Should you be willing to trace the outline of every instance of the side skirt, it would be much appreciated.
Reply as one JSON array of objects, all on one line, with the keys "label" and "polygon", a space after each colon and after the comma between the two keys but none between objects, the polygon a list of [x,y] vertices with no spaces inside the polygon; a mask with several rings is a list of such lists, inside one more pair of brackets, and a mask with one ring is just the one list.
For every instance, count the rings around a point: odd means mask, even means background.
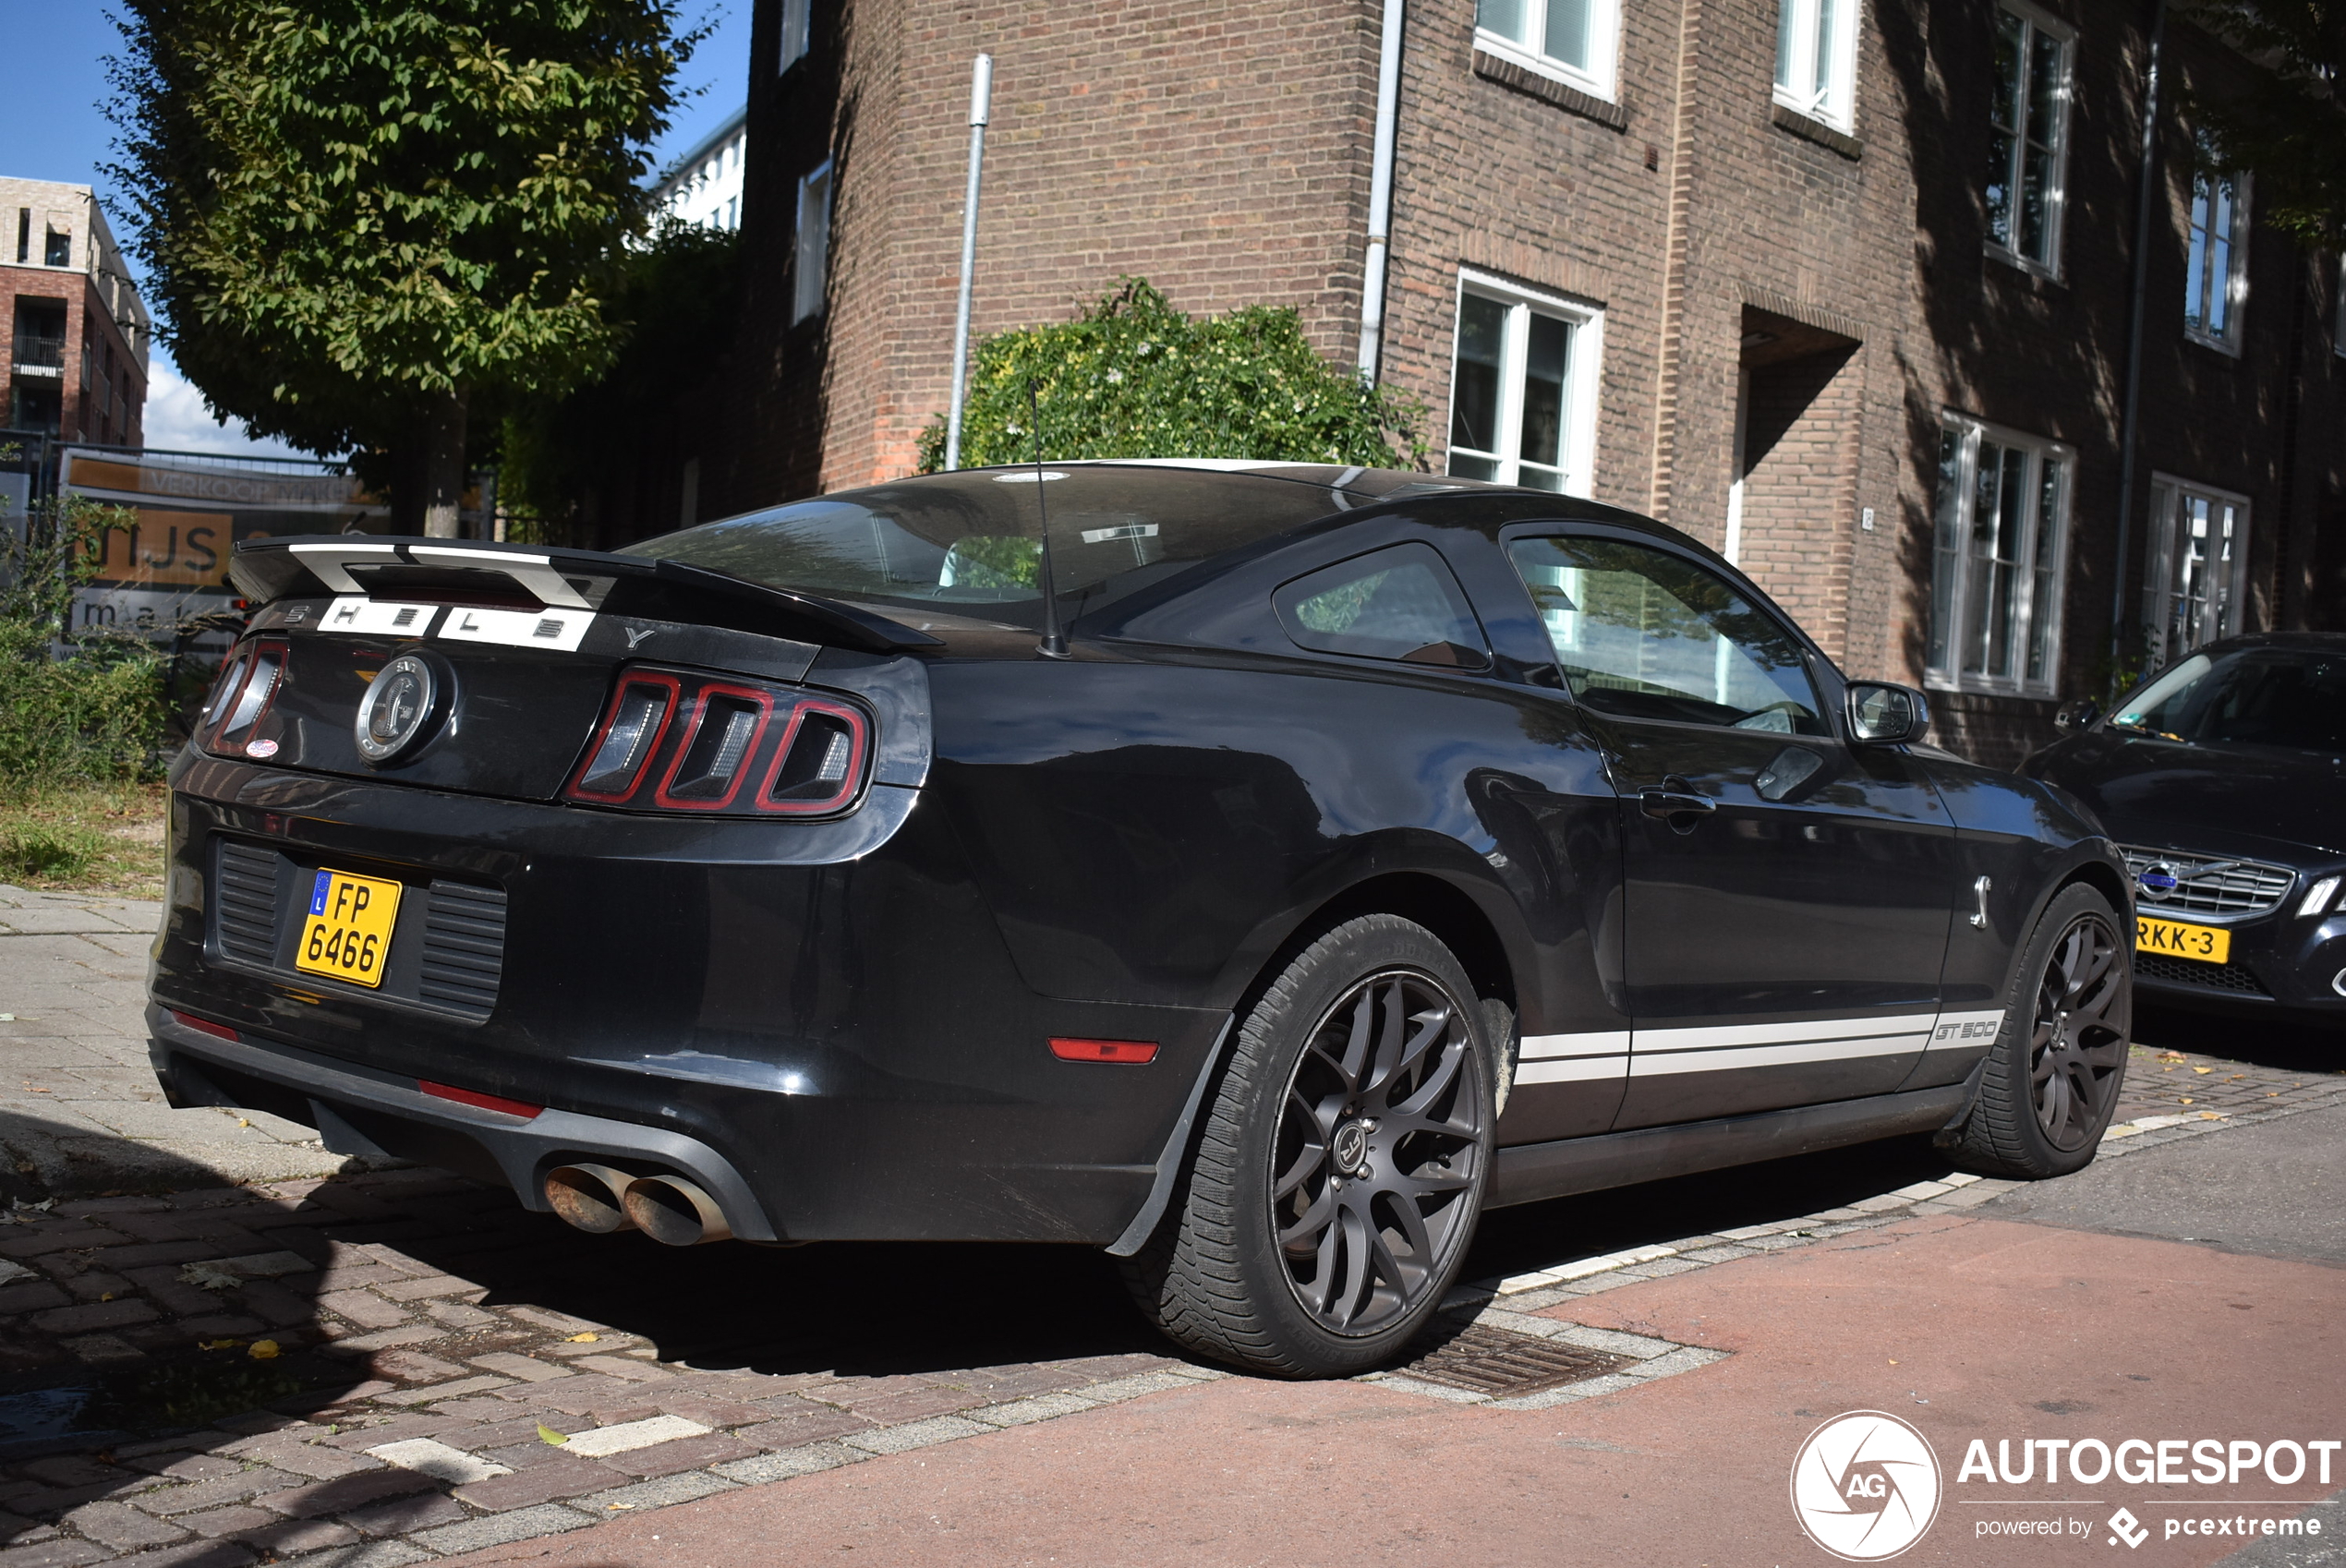
[{"label": "side skirt", "polygon": [[1500,1149],[1485,1206],[1493,1208],[1583,1193],[1941,1128],[1965,1108],[1971,1092],[1968,1085],[1959,1084],[1682,1125],[1645,1128]]}]

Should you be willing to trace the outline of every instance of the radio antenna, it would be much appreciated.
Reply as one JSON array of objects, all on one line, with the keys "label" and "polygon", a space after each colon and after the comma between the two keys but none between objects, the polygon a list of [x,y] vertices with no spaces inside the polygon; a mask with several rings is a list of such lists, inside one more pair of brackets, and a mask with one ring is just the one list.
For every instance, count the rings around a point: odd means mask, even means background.
[{"label": "radio antenna", "polygon": [[1055,587],[1052,549],[1047,522],[1046,478],[1043,466],[1043,450],[1039,418],[1039,379],[1030,378],[1026,383],[1030,400],[1030,422],[1034,428],[1034,470],[1041,543],[1038,577],[1043,604],[1043,633],[1037,648],[1045,657],[1061,659],[1069,656]]}]

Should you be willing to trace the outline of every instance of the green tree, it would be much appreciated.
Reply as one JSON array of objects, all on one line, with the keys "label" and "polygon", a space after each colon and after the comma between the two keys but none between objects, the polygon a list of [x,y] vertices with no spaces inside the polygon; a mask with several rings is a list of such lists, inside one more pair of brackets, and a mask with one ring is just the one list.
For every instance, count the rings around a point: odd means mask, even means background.
[{"label": "green tree", "polygon": [[[644,509],[656,464],[647,460],[682,428],[706,428],[721,366],[735,336],[739,233],[666,222],[645,245],[627,250],[608,296],[607,315],[623,335],[607,372],[561,396],[518,399],[502,422],[499,498],[533,538],[609,549],[656,530]],[[656,468],[660,479],[673,479],[672,470]]]},{"label": "green tree", "polygon": [[2188,95],[2188,108],[2205,134],[2203,161],[2213,167],[2253,170],[2256,177],[2255,194],[2262,221],[2316,248],[2346,250],[2346,0],[2201,0],[2187,12],[2260,66],[2252,87],[2241,90],[2200,90]]},{"label": "green tree", "polygon": [[[961,455],[965,466],[982,466],[1031,461],[1037,451],[1027,386],[1036,381],[1042,454],[1047,458],[1209,457],[1416,467],[1425,460],[1421,405],[1328,364],[1313,351],[1292,308],[1246,307],[1218,318],[1191,319],[1143,279],[1128,278],[1070,322],[1013,330],[987,339],[977,347],[964,414]],[[922,432],[918,454],[922,472],[941,468],[946,431],[941,416]]]},{"label": "green tree", "polygon": [[560,394],[608,363],[614,335],[599,293],[624,237],[642,230],[646,150],[674,103],[671,81],[700,34],[677,31],[671,0],[123,0],[126,51],[111,66],[127,163],[109,171],[126,187],[139,222],[138,245],[174,356],[214,412],[313,452],[368,451],[403,528],[453,534],[470,408],[483,397]]}]

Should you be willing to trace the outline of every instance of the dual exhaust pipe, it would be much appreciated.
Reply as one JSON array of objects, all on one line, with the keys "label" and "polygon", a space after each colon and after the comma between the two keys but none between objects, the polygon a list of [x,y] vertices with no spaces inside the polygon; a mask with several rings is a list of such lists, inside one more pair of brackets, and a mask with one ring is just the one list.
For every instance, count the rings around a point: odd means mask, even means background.
[{"label": "dual exhaust pipe", "polygon": [[611,1234],[636,1228],[661,1244],[682,1247],[731,1239],[733,1233],[719,1203],[697,1185],[673,1176],[641,1176],[606,1165],[583,1164],[557,1167],[545,1176],[544,1192],[555,1213],[569,1224],[594,1234]]}]

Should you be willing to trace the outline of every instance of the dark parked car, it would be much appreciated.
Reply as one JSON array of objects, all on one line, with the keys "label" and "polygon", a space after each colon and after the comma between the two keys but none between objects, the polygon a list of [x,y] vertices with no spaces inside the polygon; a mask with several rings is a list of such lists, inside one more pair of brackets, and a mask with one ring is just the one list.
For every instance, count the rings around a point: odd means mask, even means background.
[{"label": "dark parked car", "polygon": [[2023,771],[2066,789],[2089,804],[2120,845],[2134,882],[2138,924],[2134,968],[2137,983],[2160,1000],[2216,1010],[2287,1010],[2341,1023],[2346,1017],[2346,634],[2276,633],[2237,637],[2207,645],[2159,672],[2100,718],[2084,704],[2063,710],[2069,735],[2028,759]]},{"label": "dark parked car", "polygon": [[1184,1345],[1275,1374],[1344,1373],[1392,1355],[1437,1306],[1483,1209],[1898,1134],[1936,1133],[1977,1169],[2044,1176],[2090,1160],[2119,1089],[2129,1016],[2125,865],[2055,790],[1915,747],[1929,717],[1918,692],[1844,677],[1731,565],[1669,527],[1558,495],[1330,466],[1072,464],[909,478],[704,525],[612,554],[408,539],[276,539],[239,548],[235,578],[259,608],[174,778],[170,912],[152,969],[154,1063],[174,1103],[256,1105],[320,1128],[331,1149],[388,1152],[484,1176],[591,1231],[639,1227],[658,1240],[991,1239],[1094,1244],[1123,1259],[1142,1307]]}]

